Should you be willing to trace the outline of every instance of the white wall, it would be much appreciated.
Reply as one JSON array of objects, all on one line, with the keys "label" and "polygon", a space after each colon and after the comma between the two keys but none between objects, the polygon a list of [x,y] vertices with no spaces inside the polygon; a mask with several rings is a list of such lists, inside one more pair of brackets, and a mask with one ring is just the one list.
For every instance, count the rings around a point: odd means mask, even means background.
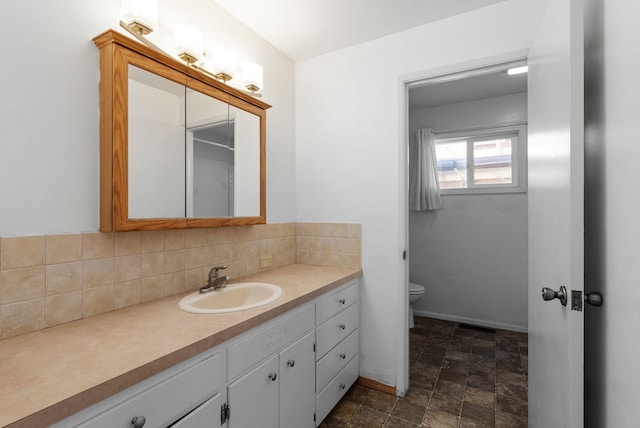
[{"label": "white wall", "polygon": [[[527,193],[505,194],[443,195],[443,208],[435,211],[409,213],[409,242],[410,280],[425,286],[427,295],[413,305],[417,314],[499,328],[526,331],[527,319]],[[430,127],[436,130],[458,129],[475,126],[527,122],[527,97],[524,93],[464,103],[411,111],[409,118],[410,139],[414,145],[416,129]]]},{"label": "white wall", "polygon": [[640,158],[640,146],[637,141],[640,106],[637,95],[640,91],[640,59],[636,53],[640,51],[640,28],[637,24],[637,18],[640,14],[640,3],[621,0],[587,0],[586,6],[585,104],[585,291],[600,291],[605,302],[601,308],[586,306],[585,311],[585,427],[626,427],[637,426],[640,397],[638,391],[640,343],[637,339],[640,316],[638,305],[640,298],[638,255],[640,251],[640,192],[637,163]]},{"label": "white wall", "polygon": [[[5,60],[0,70],[0,116],[3,122],[0,131],[0,236],[92,231],[98,230],[99,210],[99,129],[98,90],[99,74],[98,51],[91,39],[108,28],[119,29],[120,0],[87,1],[79,0],[38,1],[33,0],[7,0],[2,3],[0,47]],[[267,218],[270,223],[293,221],[295,216],[294,121],[294,63],[210,0],[187,0],[181,1],[159,0],[159,31],[152,35],[155,42],[169,52],[172,48],[173,27],[176,22],[186,22],[200,29],[205,35],[207,46],[221,45],[237,52],[239,56],[263,64],[265,71],[264,101],[274,106],[267,113]]]},{"label": "white wall", "polygon": [[404,211],[400,205],[404,199],[401,190],[404,179],[401,162],[404,157],[399,110],[401,80],[409,75],[426,74],[485,64],[488,57],[510,58],[528,48],[536,28],[539,11],[535,1],[523,0],[509,0],[491,6],[297,63],[296,72],[296,147],[297,221],[347,221],[362,222],[363,246],[362,262],[364,274],[361,291],[361,375],[396,386],[396,344],[401,302],[399,288],[404,269],[401,254],[404,244],[402,228]]}]

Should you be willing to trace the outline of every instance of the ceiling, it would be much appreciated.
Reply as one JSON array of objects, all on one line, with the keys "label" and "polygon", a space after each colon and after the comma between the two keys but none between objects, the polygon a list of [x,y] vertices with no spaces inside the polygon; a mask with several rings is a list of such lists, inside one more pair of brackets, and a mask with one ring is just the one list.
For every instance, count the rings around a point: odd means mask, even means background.
[{"label": "ceiling", "polygon": [[438,84],[416,85],[409,89],[409,110],[431,108],[449,104],[453,104],[495,97],[527,92],[527,74],[509,75],[503,70]]},{"label": "ceiling", "polygon": [[500,2],[505,0],[213,0],[250,28],[294,60],[306,59],[431,22]]}]

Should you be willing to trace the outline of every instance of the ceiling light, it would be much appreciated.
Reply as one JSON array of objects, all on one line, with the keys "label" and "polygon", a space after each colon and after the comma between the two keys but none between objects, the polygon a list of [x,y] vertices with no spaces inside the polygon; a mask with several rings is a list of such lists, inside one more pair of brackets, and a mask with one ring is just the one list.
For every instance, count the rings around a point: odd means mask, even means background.
[{"label": "ceiling light", "polygon": [[529,72],[528,71],[528,66],[520,66],[522,67],[518,67],[512,68],[507,70],[507,74],[510,75],[515,75],[525,73]]}]

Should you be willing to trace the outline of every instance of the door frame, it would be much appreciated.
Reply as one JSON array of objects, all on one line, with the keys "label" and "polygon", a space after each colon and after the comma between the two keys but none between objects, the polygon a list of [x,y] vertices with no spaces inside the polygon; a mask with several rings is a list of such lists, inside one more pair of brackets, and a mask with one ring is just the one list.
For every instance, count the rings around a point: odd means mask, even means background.
[{"label": "door frame", "polygon": [[[409,333],[408,320],[409,298],[408,286],[409,282],[409,233],[408,229],[409,217],[408,201],[409,179],[409,104],[409,89],[417,84],[432,83],[442,83],[461,79],[494,71],[498,68],[504,68],[507,64],[517,62],[528,62],[528,49],[523,49],[492,56],[433,68],[398,77],[398,131],[398,157],[399,161],[398,170],[398,245],[401,265],[397,283],[402,285],[398,288],[398,307],[396,313],[396,395],[404,397],[409,387]],[[405,250],[408,257],[404,261],[402,255]]]}]

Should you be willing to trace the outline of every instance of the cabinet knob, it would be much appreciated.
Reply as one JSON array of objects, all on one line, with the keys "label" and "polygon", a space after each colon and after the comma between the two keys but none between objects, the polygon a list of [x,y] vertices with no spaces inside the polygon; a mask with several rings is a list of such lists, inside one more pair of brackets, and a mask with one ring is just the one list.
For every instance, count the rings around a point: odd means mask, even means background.
[{"label": "cabinet knob", "polygon": [[273,372],[271,373],[269,373],[268,378],[272,381],[276,381],[277,377],[277,373]]},{"label": "cabinet knob", "polygon": [[137,416],[132,418],[131,423],[134,428],[141,428],[145,425],[146,421],[145,417],[143,416]]},{"label": "cabinet knob", "polygon": [[295,363],[295,360],[289,360],[288,359],[287,364],[289,367],[294,367]]},{"label": "cabinet knob", "polygon": [[346,326],[343,322],[343,324],[339,324],[338,327],[343,330],[347,327]]},{"label": "cabinet knob", "polygon": [[346,299],[343,298],[338,300],[339,303],[344,305],[346,303]]},{"label": "cabinet knob", "polygon": [[346,354],[344,353],[340,353],[339,356],[340,359],[346,359]]},{"label": "cabinet knob", "polygon": [[344,390],[346,387],[347,386],[343,383],[342,382],[339,386],[341,390]]}]

